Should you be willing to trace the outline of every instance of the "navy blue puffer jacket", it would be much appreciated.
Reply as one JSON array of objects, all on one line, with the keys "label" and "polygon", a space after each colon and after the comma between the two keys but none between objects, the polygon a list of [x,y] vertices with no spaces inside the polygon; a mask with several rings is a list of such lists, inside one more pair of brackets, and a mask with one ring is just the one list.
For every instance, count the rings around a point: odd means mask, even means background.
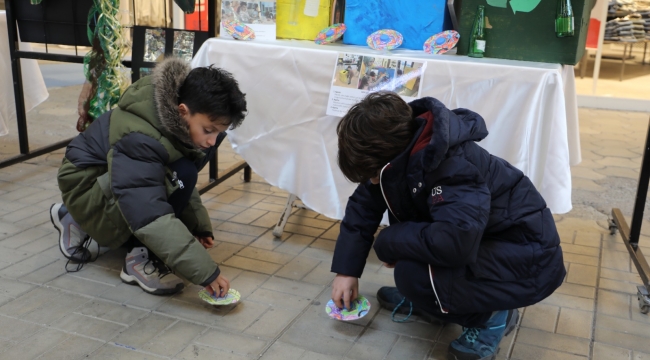
[{"label": "navy blue puffer jacket", "polygon": [[468,313],[518,308],[536,303],[548,296],[561,284],[566,273],[558,234],[551,213],[542,197],[528,178],[504,160],[490,154],[475,143],[488,135],[484,120],[477,113],[464,109],[450,110],[434,98],[422,98],[409,104],[420,126],[413,140],[404,152],[384,167],[380,177],[380,185],[361,184],[349,199],[337,242],[332,265],[332,272],[351,276],[360,277],[383,214],[388,208],[390,225],[378,234],[374,247],[379,259],[387,263],[409,260],[429,264],[441,312]]}]

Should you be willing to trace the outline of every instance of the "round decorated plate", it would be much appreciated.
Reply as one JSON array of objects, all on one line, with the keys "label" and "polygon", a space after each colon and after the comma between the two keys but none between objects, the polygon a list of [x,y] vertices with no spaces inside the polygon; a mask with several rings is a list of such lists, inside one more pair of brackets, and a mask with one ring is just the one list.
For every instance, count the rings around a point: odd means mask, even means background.
[{"label": "round decorated plate", "polygon": [[371,306],[368,300],[364,296],[360,295],[357,299],[350,301],[350,309],[343,309],[339,308],[335,305],[333,300],[330,300],[327,304],[325,309],[327,314],[332,318],[339,320],[347,321],[356,320],[361,318],[368,314]]},{"label": "round decorated plate", "polygon": [[378,50],[392,50],[402,45],[403,39],[402,34],[394,30],[387,29],[383,29],[375,32],[368,36],[367,41],[368,46],[373,49]]},{"label": "round decorated plate", "polygon": [[243,23],[238,21],[228,20],[223,20],[222,24],[225,29],[225,31],[235,39],[240,40],[251,40],[255,39],[255,35],[254,30]]},{"label": "round decorated plate", "polygon": [[241,297],[240,293],[236,290],[231,288],[228,292],[225,297],[216,297],[216,295],[212,295],[205,289],[199,290],[198,294],[201,299],[207,302],[212,305],[228,305],[237,303],[240,301]]},{"label": "round decorated plate", "polygon": [[430,54],[443,54],[448,51],[454,48],[459,40],[460,36],[458,32],[453,30],[447,30],[432,36],[426,40],[423,46],[424,52]]},{"label": "round decorated plate", "polygon": [[339,24],[334,24],[320,31],[314,41],[317,44],[325,44],[332,43],[339,39],[345,32],[347,28],[344,23],[337,23]]}]

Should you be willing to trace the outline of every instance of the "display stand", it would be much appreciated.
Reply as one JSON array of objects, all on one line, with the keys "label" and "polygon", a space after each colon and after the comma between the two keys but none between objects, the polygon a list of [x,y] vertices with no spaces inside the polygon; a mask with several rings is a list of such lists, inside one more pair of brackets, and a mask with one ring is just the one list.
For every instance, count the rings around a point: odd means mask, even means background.
[{"label": "display stand", "polygon": [[[91,45],[86,35],[88,13],[93,0],[44,0],[40,5],[32,5],[27,1],[9,0],[5,3],[9,43],[9,53],[11,62],[15,100],[20,155],[15,156],[0,162],[0,169],[37,157],[67,146],[73,138],[68,139],[31,151],[29,145],[23,85],[20,59],[30,59],[74,63],[83,63],[85,57],[79,54],[78,47]],[[208,31],[196,31],[165,28],[168,39],[164,54],[171,55],[173,50],[173,35],[175,31],[190,31],[195,33],[194,55],[204,41],[215,34],[215,0],[206,0],[208,7]],[[244,160],[217,175],[217,150],[214,157],[210,159],[209,176],[209,183],[199,190],[203,194],[240,170],[245,169],[244,181],[250,181],[250,169]],[[133,82],[140,77],[140,69],[144,67],[153,67],[156,63],[147,63],[141,58],[144,50],[137,47],[143,47],[145,27],[134,24],[134,38],[133,61],[121,61],[126,66],[134,69],[132,78]],[[46,52],[22,51],[18,45],[18,27],[21,27],[21,37],[23,41],[45,44]],[[48,45],[65,45],[74,46],[75,55],[49,53]]]},{"label": "display stand", "polygon": [[642,252],[641,248],[638,245],[643,218],[644,211],[650,179],[650,120],[646,139],[638,185],[632,217],[631,226],[628,225],[620,209],[616,208],[612,208],[612,216],[609,227],[610,232],[613,236],[618,229],[638,272],[643,284],[637,287],[638,291],[637,296],[639,306],[642,313],[647,314],[650,310],[650,267]]}]

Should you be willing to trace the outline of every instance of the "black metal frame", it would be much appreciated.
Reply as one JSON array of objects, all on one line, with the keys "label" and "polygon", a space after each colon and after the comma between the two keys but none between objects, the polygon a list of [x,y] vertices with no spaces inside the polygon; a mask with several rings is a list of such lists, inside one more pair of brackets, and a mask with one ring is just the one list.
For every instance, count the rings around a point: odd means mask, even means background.
[{"label": "black metal frame", "polygon": [[[77,42],[80,38],[77,33],[76,18],[73,24],[75,39],[75,55],[60,54],[52,53],[31,52],[19,50],[17,24],[12,7],[12,0],[7,0],[5,4],[9,43],[9,51],[11,63],[14,90],[20,155],[14,156],[0,162],[0,169],[17,164],[65,147],[69,144],[72,138],[68,139],[31,151],[29,145],[26,112],[24,102],[24,92],[20,59],[46,60],[73,63],[83,63],[84,58],[77,53]],[[201,194],[206,192],[240,170],[244,168],[244,180],[248,182],[251,177],[251,170],[245,161],[241,161],[234,166],[218,174],[217,170],[218,152],[215,152],[215,157],[210,159],[209,178],[209,183],[200,189]],[[203,41],[215,33],[215,0],[206,0],[208,7],[208,29],[207,36],[200,35],[194,41]],[[143,63],[142,58],[134,61],[123,61],[124,66],[131,67],[135,64],[138,66],[134,81],[139,77],[139,65],[152,65]],[[188,30],[163,28],[173,36],[173,31],[186,31]],[[56,43],[48,43],[44,34],[44,42],[47,50],[47,45],[56,45]],[[194,53],[199,49],[195,46]]]},{"label": "black metal frame", "polygon": [[639,240],[650,179],[650,120],[648,129],[639,179],[635,202],[632,217],[631,226],[629,227],[620,209],[616,208],[612,208],[612,218],[609,229],[612,235],[618,229],[639,274],[642,280],[643,285],[637,287],[638,291],[637,296],[640,308],[642,313],[648,313],[650,310],[650,267],[643,254],[641,249],[638,245]]}]

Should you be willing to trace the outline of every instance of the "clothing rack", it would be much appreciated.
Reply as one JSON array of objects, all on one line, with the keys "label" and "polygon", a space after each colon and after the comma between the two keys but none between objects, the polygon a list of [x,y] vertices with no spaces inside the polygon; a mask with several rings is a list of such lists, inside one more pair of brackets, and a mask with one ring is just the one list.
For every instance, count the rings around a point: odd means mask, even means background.
[{"label": "clothing rack", "polygon": [[[88,13],[92,0],[70,0],[71,4],[55,4],[55,0],[43,0],[40,5],[32,5],[22,0],[7,0],[5,4],[9,43],[9,51],[11,62],[14,90],[20,155],[0,161],[0,169],[49,153],[67,146],[73,138],[60,141],[35,150],[30,151],[20,59],[45,60],[72,63],[83,63],[85,57],[79,54],[78,47],[90,45],[86,37],[86,24]],[[252,171],[245,161],[241,161],[220,173],[217,173],[218,151],[215,151],[209,167],[209,183],[199,189],[201,194],[213,188],[240,170],[244,169],[244,181],[250,181]],[[144,30],[150,27],[138,26],[134,15],[134,23],[133,59],[121,61],[125,66],[133,69],[132,81],[137,80],[140,76],[140,69],[144,67],[153,67],[156,63],[148,63],[139,57],[144,51],[138,47],[144,47]],[[46,52],[24,51],[19,49],[18,32],[18,21],[30,24],[30,27],[42,27],[42,32],[36,34],[36,39],[30,39],[25,41],[45,44]],[[201,10],[200,6],[198,11],[207,11],[208,24],[207,31],[192,31],[196,34],[193,52],[196,53],[204,41],[215,34],[215,0],[205,0],[208,10]],[[47,29],[57,27],[72,29],[74,37],[50,40],[54,37]],[[191,31],[182,29],[160,28],[166,31],[166,42],[165,55],[171,54],[173,50],[173,31]],[[49,45],[74,45],[75,55],[49,52]],[[53,21],[46,18],[45,6],[49,17],[55,9],[58,12],[70,10],[66,15],[72,21]],[[26,6],[33,7],[32,11],[19,11]],[[30,14],[23,18],[17,15],[25,13]],[[135,15],[135,1],[133,1],[133,10]],[[40,18],[33,16],[40,12]],[[23,36],[28,35],[23,31]]]},{"label": "clothing rack", "polygon": [[638,244],[640,235],[641,228],[650,179],[650,120],[646,139],[638,185],[632,216],[631,226],[628,225],[620,209],[616,208],[612,208],[612,219],[610,219],[609,228],[611,235],[615,234],[616,230],[619,230],[624,243],[627,249],[641,279],[643,284],[637,287],[637,298],[641,313],[647,314],[650,310],[650,267]]}]

